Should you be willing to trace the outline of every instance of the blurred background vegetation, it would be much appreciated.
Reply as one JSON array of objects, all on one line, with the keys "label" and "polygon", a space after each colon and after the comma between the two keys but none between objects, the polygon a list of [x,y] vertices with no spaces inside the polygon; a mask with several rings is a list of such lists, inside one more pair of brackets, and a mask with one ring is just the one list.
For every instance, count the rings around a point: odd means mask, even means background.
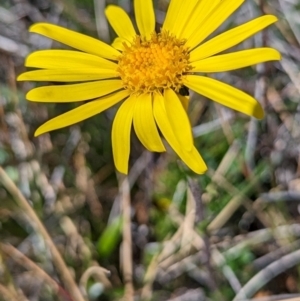
[{"label": "blurred background vegetation", "polygon": [[[37,83],[16,83],[16,76],[25,70],[24,59],[32,50],[66,47],[48,39],[28,33],[29,26],[37,22],[51,22],[110,42],[116,36],[104,18],[104,6],[112,3],[120,5],[133,16],[131,0],[1,0],[0,7],[0,287],[0,300],[7,301],[63,300],[70,301],[91,300],[153,300],[204,300],[300,300],[300,215],[300,125],[299,97],[300,89],[300,0],[248,0],[214,35],[263,14],[275,14],[280,20],[272,27],[239,45],[239,49],[271,45],[283,54],[282,61],[215,75],[219,79],[229,83],[255,96],[265,108],[266,117],[259,121],[226,109],[192,92],[189,113],[194,129],[195,143],[209,166],[208,174],[196,177],[182,165],[174,153],[152,154],[146,152],[132,132],[131,172],[126,183],[130,186],[131,206],[127,187],[115,171],[112,158],[110,135],[115,108],[76,125],[34,138],[33,133],[38,126],[50,118],[73,108],[75,104],[43,104],[26,102],[25,93]],[[163,21],[169,0],[155,0],[158,28]],[[78,285],[66,278],[72,276]],[[60,253],[65,264],[59,261]]]}]

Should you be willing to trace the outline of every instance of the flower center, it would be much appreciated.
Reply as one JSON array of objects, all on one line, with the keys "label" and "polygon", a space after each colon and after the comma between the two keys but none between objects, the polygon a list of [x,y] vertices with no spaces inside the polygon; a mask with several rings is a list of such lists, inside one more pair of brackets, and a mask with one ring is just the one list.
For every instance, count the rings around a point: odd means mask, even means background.
[{"label": "flower center", "polygon": [[189,62],[189,56],[188,49],[185,45],[185,41],[172,36],[166,31],[162,31],[159,33],[153,33],[150,40],[144,40],[141,36],[137,36],[130,46],[124,44],[125,49],[124,50],[118,61],[118,71],[123,82],[124,88],[137,93],[147,93],[157,91],[162,91],[163,89],[170,88],[178,92],[183,85],[183,78],[187,72],[191,71],[192,68]]}]

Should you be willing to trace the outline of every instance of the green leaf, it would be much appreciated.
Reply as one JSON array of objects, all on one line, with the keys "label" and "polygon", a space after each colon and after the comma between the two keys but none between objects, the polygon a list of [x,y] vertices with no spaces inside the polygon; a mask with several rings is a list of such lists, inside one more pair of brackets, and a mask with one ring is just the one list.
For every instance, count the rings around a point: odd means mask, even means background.
[{"label": "green leaf", "polygon": [[101,257],[108,257],[116,247],[119,242],[121,237],[122,221],[122,217],[120,216],[116,218],[115,218],[113,222],[108,225],[104,230],[97,243],[97,248],[98,252]]}]

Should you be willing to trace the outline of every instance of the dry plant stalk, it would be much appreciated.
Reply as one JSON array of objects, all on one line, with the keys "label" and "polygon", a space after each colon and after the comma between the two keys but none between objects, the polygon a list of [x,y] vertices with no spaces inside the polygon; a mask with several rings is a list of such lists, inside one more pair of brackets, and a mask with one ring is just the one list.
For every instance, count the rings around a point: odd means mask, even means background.
[{"label": "dry plant stalk", "polygon": [[11,292],[10,292],[8,288],[0,284],[0,294],[2,298],[6,301],[19,301],[18,296],[16,296]]},{"label": "dry plant stalk", "polygon": [[112,288],[112,285],[108,278],[109,274],[110,276],[110,271],[100,266],[91,266],[83,273],[79,282],[80,284],[80,288],[86,298],[88,297],[87,286],[88,288],[88,281],[92,278],[99,283],[104,284],[102,285],[106,288]]},{"label": "dry plant stalk", "polygon": [[49,234],[43,224],[38,217],[33,209],[27,201],[21,192],[15,184],[9,177],[3,169],[4,168],[0,167],[0,181],[2,184],[12,196],[28,217],[31,223],[34,228],[44,239],[46,244],[49,248],[52,255],[53,262],[56,268],[60,275],[61,279],[70,295],[74,301],[85,301],[68,268],[62,257]]},{"label": "dry plant stalk", "polygon": [[40,277],[51,286],[54,291],[55,294],[59,291],[59,287],[58,283],[54,280],[43,270],[35,263],[17,249],[11,245],[9,244],[0,243],[0,248],[6,255],[10,257],[19,264],[29,270],[34,272],[36,275]]},{"label": "dry plant stalk", "polygon": [[[247,282],[233,300],[234,301],[240,301],[245,299],[244,296],[249,298],[253,296],[260,289],[266,284],[274,278],[280,274],[293,267],[300,263],[300,250],[295,251],[291,253],[279,258],[278,260],[274,261],[255,275]],[[300,298],[297,299],[300,300]]]},{"label": "dry plant stalk", "polygon": [[279,301],[299,301],[300,299],[300,297],[296,297],[294,298],[290,298],[278,300]]},{"label": "dry plant stalk", "polygon": [[121,206],[123,218],[123,238],[121,252],[122,266],[124,282],[125,282],[125,287],[124,300],[129,301],[134,301],[134,290],[132,277],[133,273],[132,250],[131,222],[131,218],[130,195],[130,186],[128,176],[120,180],[120,188]]}]

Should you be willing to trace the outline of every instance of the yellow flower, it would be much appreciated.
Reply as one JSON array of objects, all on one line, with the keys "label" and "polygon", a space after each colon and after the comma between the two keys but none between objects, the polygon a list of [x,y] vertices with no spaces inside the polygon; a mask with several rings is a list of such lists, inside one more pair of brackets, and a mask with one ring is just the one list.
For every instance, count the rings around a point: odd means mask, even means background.
[{"label": "yellow flower", "polygon": [[28,100],[39,102],[69,102],[90,101],[45,123],[37,129],[35,136],[70,125],[95,115],[124,100],[117,112],[113,122],[112,133],[112,142],[114,161],[117,169],[123,173],[127,174],[130,149],[130,135],[132,124],[141,143],[150,151],[164,152],[165,148],[160,135],[159,130],[169,144],[182,160],[195,172],[200,174],[205,172],[207,168],[203,160],[194,146],[191,127],[186,111],[189,99],[180,94],[184,86],[225,106],[257,118],[262,118],[264,114],[261,105],[252,97],[245,93],[217,80],[200,75],[204,73],[228,71],[267,61],[280,59],[280,54],[273,48],[258,48],[223,54],[219,53],[232,47],[277,21],[276,17],[269,15],[262,16],[223,33],[203,43],[206,38],[213,33],[245,0],[171,0],[163,26],[159,32],[155,32],[155,17],[152,0],[133,0],[137,27],[140,33],[136,32],[130,19],[122,8],[113,5],[107,6],[106,15],[111,25],[118,36],[111,46],[98,40],[52,24],[39,23],[32,26],[30,31],[58,41],[78,50],[46,50],[36,51],[27,57],[26,66],[41,69],[20,74],[18,80],[48,81],[53,82],[67,82],[71,84],[39,87],[31,90],[26,96]]}]

